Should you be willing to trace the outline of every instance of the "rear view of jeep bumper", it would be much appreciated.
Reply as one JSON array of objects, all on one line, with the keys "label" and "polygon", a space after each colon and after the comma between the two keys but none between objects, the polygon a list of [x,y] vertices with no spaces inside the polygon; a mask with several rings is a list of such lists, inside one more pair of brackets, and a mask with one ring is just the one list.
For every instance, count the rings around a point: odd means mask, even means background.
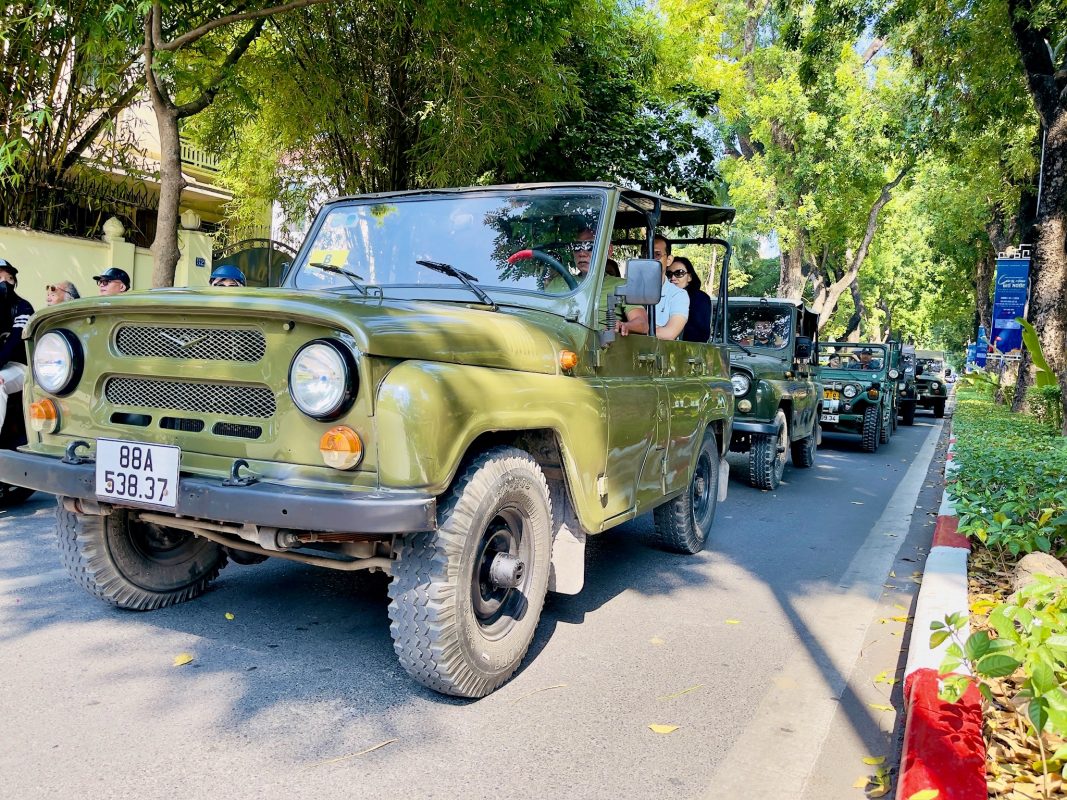
[{"label": "rear view of jeep bumper", "polygon": [[[436,497],[420,493],[372,490],[324,491],[267,482],[254,482],[247,485],[225,485],[221,479],[181,476],[176,508],[167,512],[176,515],[238,523],[246,523],[298,530],[382,534],[406,533],[436,529]],[[67,463],[56,457],[9,451],[0,453],[0,481],[62,496],[96,502],[95,463]]]}]

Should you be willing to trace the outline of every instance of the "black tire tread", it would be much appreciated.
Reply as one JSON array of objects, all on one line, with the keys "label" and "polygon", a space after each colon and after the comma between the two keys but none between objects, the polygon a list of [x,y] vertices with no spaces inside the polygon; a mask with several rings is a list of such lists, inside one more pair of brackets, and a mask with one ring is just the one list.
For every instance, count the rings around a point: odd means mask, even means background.
[{"label": "black tire tread", "polygon": [[695,469],[685,492],[673,499],[655,508],[653,513],[655,533],[658,541],[663,548],[673,552],[690,555],[701,552],[706,544],[714,518],[717,506],[719,471],[717,442],[712,434],[703,441],[702,449],[711,443],[711,459],[714,485],[710,488],[713,506],[710,513],[709,530],[701,532],[695,522],[691,491],[691,484],[695,477]]},{"label": "black tire tread", "polygon": [[794,467],[805,469],[813,467],[816,461],[819,421],[815,419],[811,432],[805,437],[791,444],[791,460]]},{"label": "black tire tread", "polygon": [[751,485],[762,490],[774,490],[779,486],[781,477],[777,472],[776,467],[778,436],[762,435],[753,435],[749,455],[749,477]]},{"label": "black tire tread", "polygon": [[916,406],[916,402],[912,400],[902,402],[901,411],[901,421],[903,425],[911,426],[914,425]]},{"label": "black tire tread", "polygon": [[225,552],[218,547],[218,558],[207,572],[186,586],[170,592],[154,592],[133,584],[118,569],[108,546],[106,536],[110,517],[79,514],[68,511],[60,504],[57,508],[57,542],[63,564],[74,581],[91,595],[115,607],[140,611],[155,610],[192,599],[202,594],[227,563]]},{"label": "black tire tread", "polygon": [[880,407],[869,405],[864,409],[864,414],[862,432],[862,449],[864,452],[873,453],[877,451],[880,439],[880,426],[881,420]]}]

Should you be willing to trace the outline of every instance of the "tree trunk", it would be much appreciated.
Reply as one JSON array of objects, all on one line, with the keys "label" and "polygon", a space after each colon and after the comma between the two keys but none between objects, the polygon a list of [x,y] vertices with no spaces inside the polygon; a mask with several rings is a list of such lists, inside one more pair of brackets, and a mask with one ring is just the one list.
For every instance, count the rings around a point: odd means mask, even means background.
[{"label": "tree trunk", "polygon": [[176,266],[180,256],[178,240],[181,194],[187,183],[181,171],[180,139],[177,110],[168,104],[154,104],[160,142],[160,196],[158,205],[156,234],[152,246],[154,261],[152,288],[173,286]]},{"label": "tree trunk", "polygon": [[793,246],[787,251],[783,250],[780,254],[780,275],[777,294],[778,297],[794,300],[801,300],[807,277],[804,273],[803,266],[804,252],[802,231],[796,231]]},{"label": "tree trunk", "polygon": [[849,287],[854,306],[854,310],[849,319],[841,339],[846,341],[857,342],[861,341],[861,326],[865,316],[866,310],[863,300],[858,278],[853,280]]}]

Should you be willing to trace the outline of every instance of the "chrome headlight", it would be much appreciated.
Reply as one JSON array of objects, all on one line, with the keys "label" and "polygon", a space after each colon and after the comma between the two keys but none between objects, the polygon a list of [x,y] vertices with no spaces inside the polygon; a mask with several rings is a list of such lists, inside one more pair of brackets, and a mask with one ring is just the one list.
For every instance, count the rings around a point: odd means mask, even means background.
[{"label": "chrome headlight", "polygon": [[890,369],[888,373],[888,377],[892,380],[896,380],[899,376],[899,372],[896,368]]},{"label": "chrome headlight", "polygon": [[936,391],[940,388],[940,386],[939,382],[935,381],[934,380],[931,384],[931,388]]},{"label": "chrome headlight", "polygon": [[331,340],[317,340],[307,344],[299,350],[294,358],[289,371],[289,390],[294,403],[302,412],[316,419],[327,420],[336,418],[350,406],[355,393],[352,377],[355,373],[353,356],[347,348]]},{"label": "chrome headlight", "polygon": [[906,390],[907,386],[906,382],[900,382],[898,385],[898,389],[902,391]]},{"label": "chrome headlight", "polygon": [[734,397],[741,397],[747,394],[751,387],[751,382],[747,375],[740,373],[733,373],[731,379]]},{"label": "chrome headlight", "polygon": [[33,359],[33,372],[35,381],[44,391],[54,395],[62,395],[68,393],[76,386],[82,372],[83,360],[80,342],[71,332],[64,330],[55,330],[44,334],[35,343]]},{"label": "chrome headlight", "polygon": [[844,397],[849,398],[854,398],[858,392],[858,388],[852,384],[848,384],[842,389]]}]

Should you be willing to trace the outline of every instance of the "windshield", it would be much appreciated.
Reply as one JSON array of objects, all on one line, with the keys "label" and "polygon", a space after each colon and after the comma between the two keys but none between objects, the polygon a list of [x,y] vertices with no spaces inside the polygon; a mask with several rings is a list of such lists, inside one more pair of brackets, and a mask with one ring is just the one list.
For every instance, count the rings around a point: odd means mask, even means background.
[{"label": "windshield", "polygon": [[917,361],[918,365],[922,367],[923,374],[928,376],[935,374],[941,374],[943,368],[943,364],[939,359],[919,358]]},{"label": "windshield", "polygon": [[[603,213],[604,197],[596,192],[536,191],[401,197],[385,200],[360,200],[331,206],[315,231],[295,274],[294,285],[299,288],[362,293],[370,287],[407,286],[446,286],[464,291],[462,282],[440,265],[456,269],[490,295],[499,288],[553,295],[568,293],[587,276],[595,257],[593,241]],[[437,266],[419,265],[418,261],[431,262]]]},{"label": "windshield", "polygon": [[728,307],[729,313],[729,328],[731,341],[744,346],[777,349],[782,349],[788,346],[791,314],[789,309],[764,304],[748,306],[737,306],[731,303]]},{"label": "windshield", "polygon": [[820,366],[830,369],[857,370],[881,370],[885,364],[886,352],[884,348],[868,344],[825,343],[819,345],[818,349]]}]

